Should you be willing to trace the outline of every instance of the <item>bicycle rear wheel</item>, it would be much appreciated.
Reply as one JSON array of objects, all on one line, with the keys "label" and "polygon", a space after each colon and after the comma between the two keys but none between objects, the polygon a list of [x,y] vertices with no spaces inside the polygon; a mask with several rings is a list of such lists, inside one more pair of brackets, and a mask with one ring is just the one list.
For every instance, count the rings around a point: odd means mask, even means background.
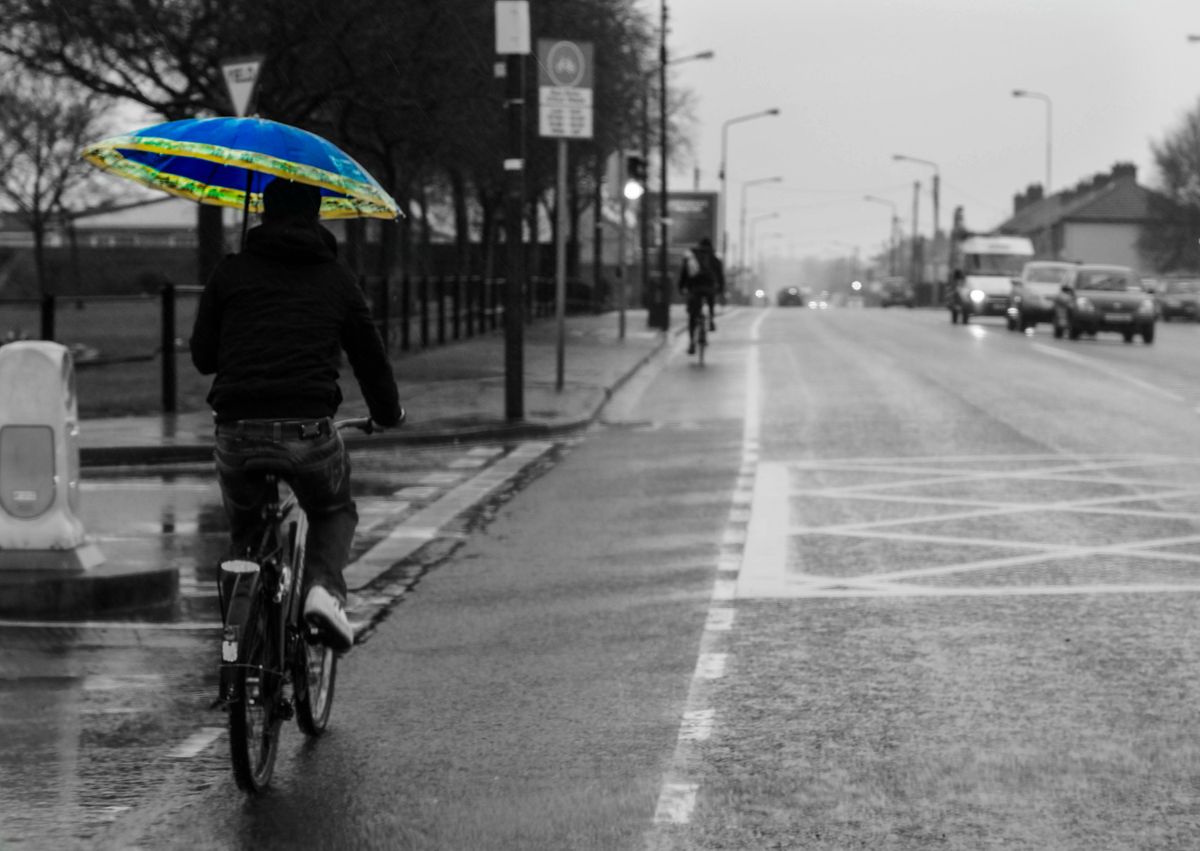
[{"label": "bicycle rear wheel", "polygon": [[233,698],[228,704],[231,754],[234,776],[239,787],[249,792],[261,792],[269,783],[273,773],[283,715],[280,704],[281,675],[274,669],[274,641],[268,608],[259,595],[252,604],[245,624],[243,641],[245,649],[233,674]]},{"label": "bicycle rear wheel", "polygon": [[294,691],[298,725],[305,734],[312,737],[321,735],[326,729],[331,712],[336,682],[337,657],[333,650],[321,643],[307,640],[307,636],[299,636],[296,645],[293,672]]},{"label": "bicycle rear wheel", "polygon": [[701,324],[697,332],[697,339],[698,361],[700,366],[703,366],[705,361],[705,352],[707,345],[707,333],[703,324],[704,320],[702,315],[701,320]]}]

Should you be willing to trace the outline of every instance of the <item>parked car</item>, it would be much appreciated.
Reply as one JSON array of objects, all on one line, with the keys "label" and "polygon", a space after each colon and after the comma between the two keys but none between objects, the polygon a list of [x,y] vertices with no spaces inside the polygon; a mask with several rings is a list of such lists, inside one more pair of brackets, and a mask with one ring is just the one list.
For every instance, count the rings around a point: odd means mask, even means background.
[{"label": "parked car", "polygon": [[891,306],[904,306],[910,308],[914,307],[915,301],[914,289],[904,277],[886,277],[881,280],[880,297],[880,306],[884,308]]},{"label": "parked car", "polygon": [[1031,261],[1024,264],[1020,278],[1013,278],[1008,311],[1008,329],[1023,331],[1036,327],[1038,322],[1053,322],[1056,300],[1063,285],[1068,279],[1077,264],[1060,261]]},{"label": "parked car", "polygon": [[1192,321],[1200,320],[1200,277],[1167,277],[1156,281],[1160,317],[1166,322],[1176,318]]},{"label": "parked car", "polygon": [[1154,341],[1157,309],[1156,302],[1136,273],[1130,267],[1084,264],[1074,268],[1069,279],[1062,287],[1055,306],[1054,336],[1061,339],[1064,335],[1075,341],[1083,334],[1094,335],[1102,330],[1120,333],[1128,344],[1133,341],[1135,334],[1140,334],[1146,345]]},{"label": "parked car", "polygon": [[798,287],[792,286],[781,289],[778,293],[776,299],[776,304],[781,307],[788,306],[803,307],[806,303],[806,294]]}]

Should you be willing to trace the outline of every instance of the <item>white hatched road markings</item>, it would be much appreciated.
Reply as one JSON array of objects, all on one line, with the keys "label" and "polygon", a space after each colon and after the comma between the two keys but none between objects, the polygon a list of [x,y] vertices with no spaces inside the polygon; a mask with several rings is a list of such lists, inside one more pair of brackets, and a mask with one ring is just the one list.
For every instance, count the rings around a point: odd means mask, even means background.
[{"label": "white hatched road markings", "polygon": [[[743,569],[738,577],[738,598],[794,597],[1064,595],[1071,594],[1200,592],[1200,554],[1166,549],[1188,547],[1200,553],[1200,517],[1187,511],[1157,510],[1145,506],[1156,501],[1190,499],[1200,502],[1200,483],[1193,487],[1156,478],[1147,472],[1195,469],[1200,482],[1200,459],[1147,455],[1079,457],[1049,456],[1006,456],[862,459],[762,464],[758,472]],[[1196,521],[1196,533],[1098,543],[969,536],[914,530],[916,524],[1011,517],[1048,512],[1065,515]],[[792,545],[814,535],[857,541],[877,540],[896,545],[941,545],[984,550],[979,556],[954,563],[860,575],[822,575],[819,567],[796,563]],[[1027,583],[989,584],[988,571],[1084,560],[1097,567],[1097,556],[1117,556],[1132,561],[1196,566],[1195,581],[1103,581],[1103,575],[1069,584]],[[794,501],[802,515],[804,498],[839,500],[852,512],[856,500],[912,506],[910,516],[818,526],[796,525],[789,514]],[[1059,487],[1065,495],[1083,486],[1085,492],[1076,498],[962,499],[958,492],[938,498],[938,485],[986,485],[1000,482],[1020,494],[1023,484]],[[830,475],[854,473],[856,484],[825,487],[794,487],[792,472]],[[974,573],[974,584],[945,586],[913,583]],[[1115,496],[1088,495],[1086,486],[1124,487],[1128,492]],[[1017,462],[1036,465],[1025,471],[1012,469]],[[1013,555],[995,557],[996,549],[1016,551]],[[912,493],[921,487],[933,493]]]}]

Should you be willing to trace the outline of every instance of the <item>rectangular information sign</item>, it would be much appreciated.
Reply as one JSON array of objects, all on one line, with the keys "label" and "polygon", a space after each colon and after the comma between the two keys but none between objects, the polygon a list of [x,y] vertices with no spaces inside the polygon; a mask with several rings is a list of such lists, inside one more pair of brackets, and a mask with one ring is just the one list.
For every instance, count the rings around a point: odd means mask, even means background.
[{"label": "rectangular information sign", "polygon": [[538,39],[539,93],[539,135],[546,138],[589,139],[593,137],[593,47],[591,43],[551,39]]}]

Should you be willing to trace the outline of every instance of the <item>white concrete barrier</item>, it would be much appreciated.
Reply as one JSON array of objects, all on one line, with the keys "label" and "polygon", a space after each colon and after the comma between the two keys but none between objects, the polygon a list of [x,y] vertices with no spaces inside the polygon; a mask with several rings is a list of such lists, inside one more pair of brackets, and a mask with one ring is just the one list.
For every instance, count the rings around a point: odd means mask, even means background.
[{"label": "white concrete barrier", "polygon": [[69,351],[60,344],[44,341],[19,341],[0,346],[0,569],[89,569],[105,561],[98,548],[86,542],[85,530],[77,514],[80,499],[79,428],[73,364]]}]

